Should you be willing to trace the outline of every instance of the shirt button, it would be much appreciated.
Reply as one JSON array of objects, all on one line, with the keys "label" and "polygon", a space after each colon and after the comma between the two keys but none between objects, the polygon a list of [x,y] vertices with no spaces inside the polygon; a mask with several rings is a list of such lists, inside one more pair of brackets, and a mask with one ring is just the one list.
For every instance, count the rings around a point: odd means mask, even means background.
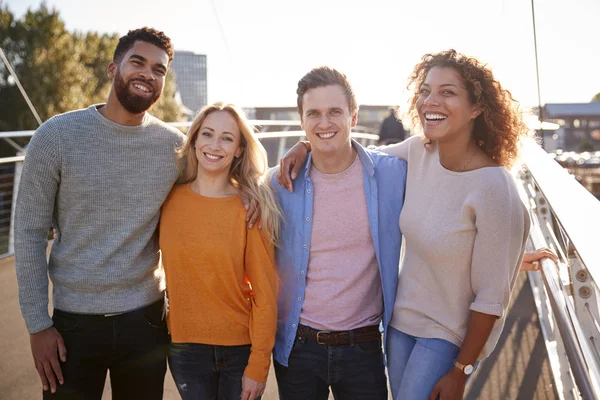
[{"label": "shirt button", "polygon": [[310,221],[310,217],[306,217],[306,220],[307,222]]},{"label": "shirt button", "polygon": [[307,246],[305,243],[303,246],[306,250]]},{"label": "shirt button", "polygon": [[299,300],[297,301],[301,301],[301,297],[296,298]]},{"label": "shirt button", "polygon": [[296,324],[292,324],[292,327],[295,328],[296,328]]},{"label": "shirt button", "polygon": [[305,273],[303,269],[301,272],[301,274],[304,274]]},{"label": "shirt button", "polygon": [[307,193],[311,193],[311,189],[309,189],[308,188]]}]

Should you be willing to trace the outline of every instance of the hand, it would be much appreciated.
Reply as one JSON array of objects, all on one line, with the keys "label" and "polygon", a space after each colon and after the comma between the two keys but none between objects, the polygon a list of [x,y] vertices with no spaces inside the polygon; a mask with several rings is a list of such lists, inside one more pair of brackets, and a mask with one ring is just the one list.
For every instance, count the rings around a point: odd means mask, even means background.
[{"label": "hand", "polygon": [[442,377],[435,385],[429,397],[429,400],[462,400],[468,376],[458,369],[453,367],[451,372]]},{"label": "hand", "polygon": [[547,248],[542,248],[530,253],[525,253],[523,259],[520,269],[520,271],[538,271],[541,267],[540,260],[544,258],[549,258],[553,260],[558,265],[558,259],[555,253],[551,250]]},{"label": "hand", "polygon": [[293,186],[292,182],[297,176],[300,169],[307,157],[309,149],[307,144],[302,144],[306,142],[298,142],[288,151],[280,161],[280,167],[277,173],[277,180],[281,186],[287,189],[291,192],[293,191]]},{"label": "hand", "polygon": [[246,210],[247,210],[246,215],[246,222],[248,222],[248,228],[252,228],[258,220],[258,229],[262,229],[262,222],[260,219],[261,212],[260,205],[254,199],[250,199],[242,198],[242,201]]},{"label": "hand", "polygon": [[242,389],[241,400],[254,400],[258,397],[263,395],[266,387],[266,382],[258,382],[250,378],[243,374],[242,381]]},{"label": "hand", "polygon": [[35,367],[40,377],[44,392],[48,390],[49,386],[52,393],[56,392],[57,379],[61,386],[64,382],[60,365],[58,359],[59,355],[62,362],[66,362],[67,351],[62,337],[58,331],[53,326],[42,331],[30,335],[30,341],[32,353],[34,360]]}]

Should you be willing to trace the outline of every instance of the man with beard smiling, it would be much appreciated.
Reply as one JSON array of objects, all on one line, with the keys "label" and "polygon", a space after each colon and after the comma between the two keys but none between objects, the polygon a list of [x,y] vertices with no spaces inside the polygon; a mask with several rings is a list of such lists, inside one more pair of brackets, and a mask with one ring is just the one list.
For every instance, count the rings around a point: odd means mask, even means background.
[{"label": "man with beard smiling", "polygon": [[[156,231],[161,206],[178,176],[175,148],[183,142],[183,134],[145,112],[159,99],[173,54],[170,38],[150,27],[131,31],[120,39],[107,71],[114,83],[106,103],[52,117],[38,129],[30,142],[24,163],[15,215],[15,255],[21,310],[29,332],[34,362],[42,383],[44,398],[101,398],[108,369],[114,398],[138,399],[161,399],[166,368],[166,349],[168,334],[163,316],[164,279],[158,265],[159,259]],[[48,262],[46,258],[48,226],[55,227],[56,235]],[[48,314],[48,275],[53,283],[53,317]]]}]

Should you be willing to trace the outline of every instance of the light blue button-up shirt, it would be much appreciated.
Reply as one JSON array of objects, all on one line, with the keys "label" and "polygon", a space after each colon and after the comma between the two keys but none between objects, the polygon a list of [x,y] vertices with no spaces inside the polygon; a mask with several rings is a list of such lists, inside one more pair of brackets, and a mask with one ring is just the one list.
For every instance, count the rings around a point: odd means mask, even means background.
[{"label": "light blue button-up shirt", "polygon": [[[281,284],[278,296],[278,326],[274,351],[275,360],[286,367],[296,335],[305,294],[307,270],[311,244],[314,190],[309,174],[312,153],[310,154],[294,183],[294,191],[290,192],[278,184],[273,173],[272,182],[278,197],[284,216],[281,226],[280,245],[276,251],[277,268]],[[397,289],[401,240],[399,218],[404,199],[407,167],[406,162],[385,154],[364,148],[353,140],[353,144],[357,151],[363,167],[364,192],[367,206],[370,231],[383,287],[383,312],[382,321],[385,334],[392,314]]]}]

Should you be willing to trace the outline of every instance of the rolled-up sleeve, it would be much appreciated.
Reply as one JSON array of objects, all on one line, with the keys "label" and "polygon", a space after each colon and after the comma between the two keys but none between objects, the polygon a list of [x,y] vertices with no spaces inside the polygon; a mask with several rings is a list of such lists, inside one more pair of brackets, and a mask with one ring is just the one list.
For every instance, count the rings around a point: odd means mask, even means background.
[{"label": "rolled-up sleeve", "polygon": [[515,184],[506,176],[504,181],[500,180],[489,187],[481,198],[475,221],[476,233],[473,251],[471,274],[472,289],[475,297],[470,306],[470,310],[497,316],[502,318],[509,303],[511,292],[517,276],[525,248],[525,243],[529,230],[529,216],[517,193]]}]

